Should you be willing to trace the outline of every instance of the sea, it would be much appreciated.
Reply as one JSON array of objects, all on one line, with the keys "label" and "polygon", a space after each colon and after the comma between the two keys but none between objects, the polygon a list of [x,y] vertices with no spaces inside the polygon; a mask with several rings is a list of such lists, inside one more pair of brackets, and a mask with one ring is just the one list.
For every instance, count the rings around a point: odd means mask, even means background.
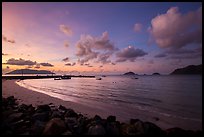
[{"label": "sea", "polygon": [[127,122],[131,119],[139,119],[143,121],[147,121],[152,122],[164,129],[175,127],[179,127],[188,130],[202,130],[202,75],[168,75],[136,76],[138,79],[132,76],[127,76],[122,75],[118,76],[111,76],[101,77],[101,80],[96,80],[96,78],[73,78],[65,80],[43,79],[29,79],[16,82],[20,86],[66,101],[70,101],[74,103],[82,104],[92,108],[95,113],[99,115],[105,112],[111,115],[115,115],[117,119],[123,122]]}]

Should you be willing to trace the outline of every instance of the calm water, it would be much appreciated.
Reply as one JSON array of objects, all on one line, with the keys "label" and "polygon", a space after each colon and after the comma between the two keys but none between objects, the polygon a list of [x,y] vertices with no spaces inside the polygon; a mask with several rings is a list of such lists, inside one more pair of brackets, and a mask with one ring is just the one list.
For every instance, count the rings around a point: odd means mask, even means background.
[{"label": "calm water", "polygon": [[[131,77],[121,76],[112,76],[102,77],[102,80],[97,80],[94,78],[73,78],[70,80],[37,79],[33,80],[24,80],[17,83],[21,86],[40,92],[47,94],[54,97],[59,98],[66,101],[70,101],[84,104],[90,107],[96,108],[96,113],[101,114],[104,112],[118,116],[117,119],[126,122],[130,118],[138,118],[142,120],[147,121],[153,122],[159,126],[163,128],[167,128],[174,127],[178,126],[187,129],[194,129],[192,130],[202,129],[202,76],[191,75],[193,76],[136,76],[140,79],[132,79]],[[155,117],[159,117],[159,121],[155,121]]]}]

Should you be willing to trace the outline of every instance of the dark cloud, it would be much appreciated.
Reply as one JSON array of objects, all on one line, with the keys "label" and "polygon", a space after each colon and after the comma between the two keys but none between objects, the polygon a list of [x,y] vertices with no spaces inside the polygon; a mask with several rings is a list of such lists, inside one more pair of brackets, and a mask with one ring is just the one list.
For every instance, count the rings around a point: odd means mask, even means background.
[{"label": "dark cloud", "polygon": [[189,45],[190,44],[196,43],[197,44],[201,44],[202,42],[202,7],[200,8],[196,11],[192,11],[188,13],[184,14],[180,14],[178,7],[172,7],[164,14],[159,15],[152,19],[151,24],[150,32],[157,45],[162,48],[167,48],[178,49]]},{"label": "dark cloud", "polygon": [[67,57],[63,59],[62,60],[62,61],[67,62],[69,61],[69,58]]},{"label": "dark cloud", "polygon": [[52,67],[55,66],[49,63],[40,63],[40,65],[50,67]]},{"label": "dark cloud", "polygon": [[36,64],[35,68],[38,69],[40,68],[40,64]]},{"label": "dark cloud", "polygon": [[116,57],[120,58],[115,61],[118,62],[123,62],[128,60],[132,62],[133,62],[137,59],[135,58],[141,57],[146,55],[148,54],[141,49],[136,49],[136,48],[132,46],[128,46],[128,47],[123,49],[117,53],[116,52]]},{"label": "dark cloud", "polygon": [[101,37],[93,37],[89,35],[82,35],[80,39],[77,43],[76,45],[77,49],[77,53],[76,54],[79,58],[80,56],[79,63],[82,64],[83,64],[89,61],[90,60],[96,59],[97,61],[95,62],[109,63],[110,61],[108,59],[113,53],[114,52],[118,50],[114,45],[109,39],[108,32],[104,32]]},{"label": "dark cloud", "polygon": [[106,64],[111,62],[111,60],[109,60],[109,59],[112,54],[113,53],[103,53],[105,54],[100,54],[98,57],[97,63],[98,62],[99,62],[103,64]]},{"label": "dark cloud", "polygon": [[154,56],[156,58],[162,58],[168,56],[164,53],[160,53]]},{"label": "dark cloud", "polygon": [[10,58],[12,59],[6,60],[8,61],[4,64],[13,65],[34,65],[38,62],[34,61],[34,62],[30,60],[25,60],[20,58],[18,59]]},{"label": "dark cloud", "polygon": [[76,65],[75,61],[74,63],[70,63],[64,64],[67,66],[72,66]]},{"label": "dark cloud", "polygon": [[31,65],[26,68],[33,68],[33,66]]},{"label": "dark cloud", "polygon": [[2,35],[2,40],[6,42],[13,43],[15,43],[15,40],[10,39],[9,40],[6,36]]},{"label": "dark cloud", "polygon": [[72,66],[76,65],[75,61],[73,64],[72,62]]}]

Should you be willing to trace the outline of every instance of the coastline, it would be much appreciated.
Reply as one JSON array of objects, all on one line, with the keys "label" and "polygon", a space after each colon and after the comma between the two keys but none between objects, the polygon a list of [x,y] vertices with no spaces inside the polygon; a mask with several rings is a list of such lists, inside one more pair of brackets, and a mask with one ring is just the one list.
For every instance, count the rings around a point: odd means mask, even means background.
[{"label": "coastline", "polygon": [[[102,118],[106,118],[111,115],[116,115],[114,114],[119,112],[114,112],[110,113],[110,111],[101,110],[101,109],[96,107],[96,105],[94,106],[89,106],[85,104],[81,103],[72,102],[68,101],[64,101],[60,99],[44,94],[39,92],[33,91],[29,89],[22,87],[15,83],[16,80],[2,80],[2,97],[6,98],[10,96],[13,96],[19,100],[16,101],[20,104],[27,104],[27,105],[31,104],[35,107],[37,107],[39,105],[49,104],[52,103],[56,106],[57,106],[61,105],[67,108],[75,109],[73,110],[78,113],[86,116],[90,118],[96,116],[94,115],[98,115],[102,117]],[[140,120],[152,122],[154,123],[164,130],[175,127],[173,126],[166,125],[162,123],[164,121],[160,120],[156,121],[155,122],[148,119],[144,118],[143,119],[139,118]],[[118,121],[128,123],[129,121],[129,119],[125,121],[120,119],[121,118],[117,116],[117,119]],[[137,118],[142,114],[138,112],[137,113],[138,117],[134,117]],[[181,126],[177,126],[182,128],[184,128]],[[107,108],[110,109],[111,111],[111,108]]]},{"label": "coastline", "polygon": [[[35,107],[39,105],[48,104],[52,103],[57,106],[60,105],[62,105],[68,108],[72,108],[73,109],[78,113],[84,112],[83,113],[83,115],[85,115],[89,117],[91,117],[95,116],[95,114],[92,110],[96,108],[93,108],[86,105],[75,103],[76,102],[64,101],[62,100],[39,92],[33,91],[31,90],[20,86],[15,83],[18,80],[2,80],[2,97],[6,98],[10,96],[13,96],[19,100],[16,101],[20,104],[31,104]],[[104,113],[105,114],[102,114],[103,117],[107,117],[108,115]]]}]

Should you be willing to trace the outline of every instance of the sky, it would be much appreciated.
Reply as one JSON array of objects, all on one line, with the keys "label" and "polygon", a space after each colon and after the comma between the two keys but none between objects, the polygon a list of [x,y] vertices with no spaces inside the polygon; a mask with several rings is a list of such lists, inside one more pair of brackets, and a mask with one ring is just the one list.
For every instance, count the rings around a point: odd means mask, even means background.
[{"label": "sky", "polygon": [[86,75],[93,74],[121,74],[128,71],[132,71],[138,74],[150,74],[157,72],[164,74],[170,74],[174,69],[184,67],[188,65],[195,65],[202,64],[202,2],[143,2],[94,2],[32,2],[2,2],[2,73],[8,72],[17,69],[21,69],[25,68],[41,70],[49,70],[58,74],[82,74]]}]

